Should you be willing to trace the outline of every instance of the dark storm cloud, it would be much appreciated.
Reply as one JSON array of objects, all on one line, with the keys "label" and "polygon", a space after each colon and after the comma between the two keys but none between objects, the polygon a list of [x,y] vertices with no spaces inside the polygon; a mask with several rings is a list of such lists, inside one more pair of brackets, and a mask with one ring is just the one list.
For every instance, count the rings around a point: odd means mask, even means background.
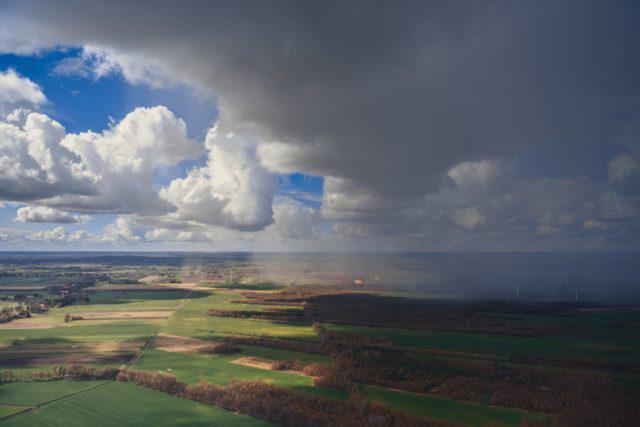
[{"label": "dark storm cloud", "polygon": [[[601,159],[603,151],[624,152],[624,145],[615,146],[617,134],[640,113],[640,8],[637,2],[560,1],[500,2],[410,2],[188,1],[91,1],[28,1],[6,3],[4,49],[17,51],[56,45],[89,45],[107,50],[131,81],[144,81],[148,73],[158,73],[170,81],[183,81],[215,94],[220,105],[220,128],[229,131],[250,130],[263,138],[258,151],[265,166],[277,172],[304,172],[325,176],[325,201],[332,201],[339,211],[322,206],[329,218],[363,218],[362,211],[389,221],[385,211],[397,206],[422,209],[426,196],[440,189],[446,172],[464,160],[527,158],[530,153],[542,152],[560,158],[544,171],[561,180],[603,174],[610,159]],[[544,159],[527,162],[528,175],[537,180]],[[463,220],[466,213],[478,219],[472,209],[453,215],[465,224],[483,223]],[[360,206],[351,206],[354,199],[361,200]]]},{"label": "dark storm cloud", "polygon": [[606,134],[610,122],[639,95],[638,8],[632,3],[614,2],[244,2],[64,2],[17,2],[12,9],[34,25],[41,43],[92,44],[146,57],[160,63],[175,79],[188,80],[217,93],[225,119],[237,124],[257,124],[276,139],[296,144],[315,144],[312,158],[295,157],[295,167],[305,166],[325,175],[346,176],[383,193],[421,192],[434,175],[464,159],[517,153],[523,146],[548,143],[588,146]]}]

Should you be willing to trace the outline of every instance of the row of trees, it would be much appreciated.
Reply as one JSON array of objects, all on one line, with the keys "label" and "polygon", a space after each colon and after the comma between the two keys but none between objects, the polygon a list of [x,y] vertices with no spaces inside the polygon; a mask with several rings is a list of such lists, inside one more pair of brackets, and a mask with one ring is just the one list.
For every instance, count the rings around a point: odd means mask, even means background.
[{"label": "row of trees", "polygon": [[259,310],[232,310],[210,309],[205,312],[206,316],[219,317],[240,318],[249,319],[247,318],[255,319],[268,320],[272,322],[284,322],[288,323],[297,322],[309,323],[309,321],[303,310],[295,309],[270,309],[258,311]]},{"label": "row of trees", "polygon": [[[30,318],[32,313],[39,314],[47,312],[50,307],[56,307],[70,304],[76,300],[68,296],[65,297],[45,298],[41,296],[33,297],[29,296],[29,298],[25,297],[21,297],[24,301],[15,306],[11,307],[5,306],[0,308],[0,323],[7,323],[13,320],[23,318]],[[79,320],[81,317],[71,315],[67,313],[64,318],[65,322],[72,320]],[[70,319],[69,317],[76,317]]]},{"label": "row of trees", "polygon": [[117,378],[118,381],[130,382],[142,386],[174,395],[182,395],[186,390],[188,386],[184,383],[180,382],[172,375],[143,371],[136,371],[128,369],[123,369],[118,373]]},{"label": "row of trees", "polygon": [[115,379],[120,371],[120,368],[111,367],[101,368],[78,365],[71,365],[69,366],[55,366],[52,370],[42,371],[21,372],[17,373],[7,370],[0,372],[0,383],[4,383],[20,381],[41,381],[71,379],[81,380],[96,379]]},{"label": "row of trees", "polygon": [[327,366],[317,362],[305,362],[298,360],[284,359],[286,360],[277,360],[272,362],[271,367],[272,370],[287,370],[298,371],[305,375],[313,377],[322,377],[328,374],[331,369]]},{"label": "row of trees", "polygon": [[309,341],[305,342],[299,341],[253,336],[229,336],[224,338],[225,342],[233,344],[273,348],[298,352],[324,355],[329,354],[327,349],[324,349],[322,345],[318,343]]},{"label": "row of trees", "polygon": [[238,353],[242,351],[241,347],[229,342],[222,342],[220,343],[212,344],[205,349],[204,352],[210,354],[231,354]]},{"label": "row of trees", "polygon": [[343,401],[320,396],[297,392],[262,382],[235,382],[226,387],[204,382],[191,386],[179,382],[172,376],[156,373],[124,370],[116,377],[120,381],[125,381],[203,403],[246,414],[286,426],[330,426],[347,425],[355,427],[385,426],[422,427],[444,427],[457,425],[453,423],[413,416],[378,405],[370,403],[356,395],[351,399]]}]

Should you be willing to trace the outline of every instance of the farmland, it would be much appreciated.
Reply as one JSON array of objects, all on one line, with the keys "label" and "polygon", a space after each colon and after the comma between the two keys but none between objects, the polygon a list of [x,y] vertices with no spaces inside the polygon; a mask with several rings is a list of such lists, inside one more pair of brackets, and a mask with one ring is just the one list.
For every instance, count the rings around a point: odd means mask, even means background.
[{"label": "farmland", "polygon": [[357,326],[329,325],[329,330],[339,332],[360,334],[368,336],[385,338],[403,347],[438,349],[457,352],[470,352],[504,356],[507,361],[510,357],[527,356],[561,360],[565,359],[595,363],[606,363],[635,365],[640,355],[640,341],[601,337],[596,338],[586,337],[575,337],[564,335],[557,335],[541,337],[518,337],[432,331],[399,330],[388,328],[373,328]]},{"label": "farmland", "polygon": [[[29,298],[6,292],[5,304],[27,306],[48,297],[52,302],[46,310],[0,324],[0,362],[4,371],[0,388],[0,421],[6,425],[251,425],[288,424],[294,421],[278,413],[296,402],[298,421],[327,417],[312,408],[335,407],[336,416],[356,426],[365,415],[385,418],[390,424],[423,423],[427,425],[572,425],[571,418],[593,423],[615,412],[621,426],[631,418],[640,393],[640,312],[636,307],[489,301],[467,302],[377,286],[293,285],[289,282],[261,281],[262,273],[253,264],[235,259],[179,267],[156,259],[132,265],[83,263],[82,283],[72,288],[60,277],[71,277],[77,266],[56,266],[54,276],[63,282]],[[12,287],[40,282],[27,277],[29,266],[19,265],[20,275],[6,280]],[[577,401],[589,407],[556,404],[571,393],[581,393]],[[74,289],[74,298],[61,304],[55,298],[63,289]],[[78,367],[75,371],[54,371],[54,366]],[[116,369],[105,377],[95,373],[108,368]],[[47,268],[37,265],[38,277],[46,274]],[[264,406],[254,407],[255,398]]]},{"label": "farmland", "polygon": [[[9,426],[58,426],[71,425],[80,426],[89,424],[101,426],[124,425],[138,426],[215,425],[225,426],[242,425],[259,427],[271,425],[266,422],[176,397],[170,396],[163,393],[128,384],[93,381],[70,382],[66,381],[58,381],[47,387],[44,383],[26,384],[15,384],[0,386],[0,397],[2,401],[15,402],[32,407],[37,405],[37,409],[27,411],[22,414],[4,420],[1,424]],[[42,387],[44,392],[37,392],[38,387]]]}]

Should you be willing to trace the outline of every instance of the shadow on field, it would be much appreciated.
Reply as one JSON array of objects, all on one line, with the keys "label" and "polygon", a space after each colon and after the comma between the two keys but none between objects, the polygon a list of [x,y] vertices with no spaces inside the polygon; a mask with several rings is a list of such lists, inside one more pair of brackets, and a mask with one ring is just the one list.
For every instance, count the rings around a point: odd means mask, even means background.
[{"label": "shadow on field", "polygon": [[7,358],[1,359],[2,365],[8,368],[21,368],[31,366],[63,365],[86,364],[93,364],[97,363],[104,364],[119,364],[129,362],[135,355],[135,353],[114,354],[108,355],[101,354],[85,353],[86,354],[72,355],[57,354],[51,355]]},{"label": "shadow on field", "polygon": [[22,339],[15,339],[12,345],[16,347],[31,345],[54,344],[77,344],[77,341],[72,340],[62,337],[55,337],[30,337]]},{"label": "shadow on field", "polygon": [[[89,306],[93,304],[125,304],[140,301],[151,301],[174,300],[182,299],[187,296],[188,292],[182,290],[175,290],[169,289],[165,291],[133,291],[129,290],[95,293],[90,296],[90,301],[86,303],[78,303],[73,306]],[[188,299],[195,299],[210,296],[209,293],[201,291],[193,291]]]}]

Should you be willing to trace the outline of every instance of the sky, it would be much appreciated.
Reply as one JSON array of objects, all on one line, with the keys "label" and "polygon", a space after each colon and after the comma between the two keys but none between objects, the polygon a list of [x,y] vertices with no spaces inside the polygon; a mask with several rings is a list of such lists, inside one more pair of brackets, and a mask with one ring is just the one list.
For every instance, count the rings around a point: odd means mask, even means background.
[{"label": "sky", "polygon": [[392,1],[371,2],[227,1],[0,1],[0,250],[80,250],[333,251],[350,250],[417,251],[425,250],[486,251],[640,250],[640,20],[640,5],[633,1]]}]

